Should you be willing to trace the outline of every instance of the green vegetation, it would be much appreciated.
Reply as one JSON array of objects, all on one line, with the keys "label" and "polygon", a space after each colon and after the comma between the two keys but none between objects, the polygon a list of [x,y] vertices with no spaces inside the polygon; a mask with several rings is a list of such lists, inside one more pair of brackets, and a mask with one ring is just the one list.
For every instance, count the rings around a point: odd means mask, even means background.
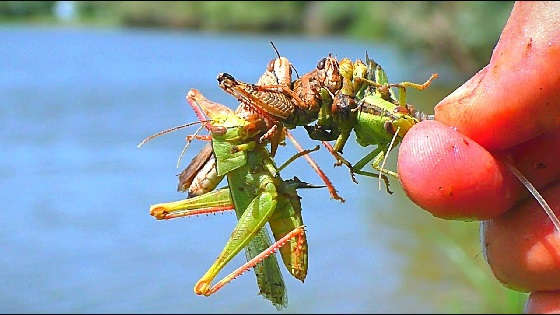
[{"label": "green vegetation", "polygon": [[[392,43],[406,51],[423,51],[439,62],[449,64],[469,76],[486,64],[496,41],[512,7],[513,2],[326,2],[157,2],[107,2],[85,1],[75,3],[75,17],[71,23],[110,24],[128,27],[161,27],[200,30],[305,34],[316,36],[334,34],[361,39]],[[0,3],[0,21],[52,21],[56,2],[26,2],[9,1]]]},{"label": "green vegetation", "polygon": [[0,2],[0,15],[3,19],[7,19],[12,18],[12,19],[25,18],[40,16],[47,16],[51,15],[54,2],[52,1],[30,1],[26,2],[10,1],[6,1],[4,2]]},{"label": "green vegetation", "polygon": [[[437,306],[436,312],[471,313],[522,313],[528,295],[504,287],[493,275],[484,258],[479,239],[479,222],[450,221],[436,218],[416,207],[411,207],[406,198],[395,198],[391,208],[384,211],[372,211],[372,224],[379,227],[379,223],[385,223],[386,231],[380,232],[386,235],[391,234],[389,247],[403,258],[401,274],[405,277],[397,294],[408,297],[414,291],[417,297],[429,305]],[[372,238],[379,239],[380,230],[372,230]],[[371,201],[365,200],[365,204],[371,205]]]}]

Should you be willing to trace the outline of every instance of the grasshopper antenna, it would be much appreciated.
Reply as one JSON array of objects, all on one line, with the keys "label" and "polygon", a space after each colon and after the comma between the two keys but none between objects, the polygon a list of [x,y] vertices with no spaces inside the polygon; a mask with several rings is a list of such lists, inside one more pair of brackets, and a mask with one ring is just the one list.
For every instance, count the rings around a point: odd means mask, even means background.
[{"label": "grasshopper antenna", "polygon": [[[270,41],[270,43],[278,57],[279,58],[282,56],[280,55],[278,50],[272,41]],[[297,70],[294,65],[290,62],[290,66],[295,72],[298,79],[300,78],[299,74]]]},{"label": "grasshopper antenna", "polygon": [[[190,138],[185,145],[182,150],[178,159],[177,163],[176,168],[179,168],[181,160],[184,155],[184,154],[191,143],[193,139],[191,138]],[[198,135],[198,134],[204,127],[202,124],[196,131],[194,134],[194,136]]]},{"label": "grasshopper antenna", "polygon": [[278,50],[272,41],[268,42],[270,43],[275,52],[279,59],[281,56],[282,55],[280,55]]},{"label": "grasshopper antenna", "polygon": [[211,122],[213,120],[207,120],[203,121],[200,121],[189,123],[182,125],[170,128],[156,133],[147,137],[138,144],[137,147],[139,148],[146,143],[155,138],[165,134],[173,132],[177,130],[201,123]]}]

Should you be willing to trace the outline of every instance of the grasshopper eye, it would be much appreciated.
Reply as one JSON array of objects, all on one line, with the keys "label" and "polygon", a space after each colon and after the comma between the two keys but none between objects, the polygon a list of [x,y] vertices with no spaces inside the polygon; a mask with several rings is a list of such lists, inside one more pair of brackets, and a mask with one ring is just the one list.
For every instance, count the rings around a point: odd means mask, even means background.
[{"label": "grasshopper eye", "polygon": [[218,80],[219,85],[229,85],[227,84],[232,85],[232,82],[235,82],[235,79],[230,74],[226,73],[219,73],[217,77],[217,82]]},{"label": "grasshopper eye", "polygon": [[317,65],[317,69],[319,70],[323,70],[325,66],[326,58],[322,58],[318,63]]},{"label": "grasshopper eye", "polygon": [[222,126],[211,126],[210,124],[209,128],[211,133],[215,135],[222,135],[226,134],[227,130],[227,128]]},{"label": "grasshopper eye", "polygon": [[274,69],[274,65],[275,59],[274,59],[270,60],[270,61],[267,66],[267,71],[272,72]]}]

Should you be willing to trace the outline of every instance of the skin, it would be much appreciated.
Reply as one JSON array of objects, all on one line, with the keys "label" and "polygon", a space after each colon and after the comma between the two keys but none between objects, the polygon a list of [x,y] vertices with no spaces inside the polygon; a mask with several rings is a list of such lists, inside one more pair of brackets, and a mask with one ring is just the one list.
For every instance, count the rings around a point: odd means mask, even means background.
[{"label": "skin", "polygon": [[531,293],[526,305],[526,313],[531,314],[560,314],[560,292],[556,291],[557,292],[535,292]]},{"label": "skin", "polygon": [[[504,161],[508,161],[519,169],[547,199],[551,199],[559,190],[555,182],[560,178],[560,163],[556,162],[560,154],[560,65],[560,2],[517,2],[495,48],[489,64],[438,104],[435,109],[435,121],[422,122],[414,126],[405,137],[399,150],[398,167],[401,182],[408,196],[416,203],[435,216],[451,219],[486,219],[483,240],[489,263],[498,280],[510,287],[525,291],[560,290],[560,281],[552,282],[550,277],[560,272],[560,237],[554,234],[552,224],[538,204],[505,166]],[[543,293],[534,293],[530,299],[528,311],[551,309],[558,311],[559,291]],[[553,202],[552,207],[558,213],[559,202]],[[506,254],[518,259],[504,259]]]}]

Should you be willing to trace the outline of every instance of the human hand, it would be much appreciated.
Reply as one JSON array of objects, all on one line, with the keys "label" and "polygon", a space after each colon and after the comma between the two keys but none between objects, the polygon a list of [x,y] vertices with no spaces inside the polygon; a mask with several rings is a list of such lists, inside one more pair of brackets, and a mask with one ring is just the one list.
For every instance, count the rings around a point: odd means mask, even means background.
[{"label": "human hand", "polygon": [[[560,5],[556,2],[517,2],[495,48],[489,64],[472,78],[438,104],[435,109],[435,121],[425,121],[414,126],[405,137],[399,150],[398,167],[401,183],[408,196],[416,203],[436,216],[451,219],[473,219],[488,220],[483,223],[483,245],[487,259],[495,275],[504,285],[522,291],[533,292],[527,304],[529,313],[536,310],[560,311],[560,233],[556,232],[552,223],[539,205],[507,167],[506,162],[520,170],[543,195],[556,214],[560,216],[560,164],[557,160],[560,156]],[[555,292],[536,292],[559,290]]]}]

